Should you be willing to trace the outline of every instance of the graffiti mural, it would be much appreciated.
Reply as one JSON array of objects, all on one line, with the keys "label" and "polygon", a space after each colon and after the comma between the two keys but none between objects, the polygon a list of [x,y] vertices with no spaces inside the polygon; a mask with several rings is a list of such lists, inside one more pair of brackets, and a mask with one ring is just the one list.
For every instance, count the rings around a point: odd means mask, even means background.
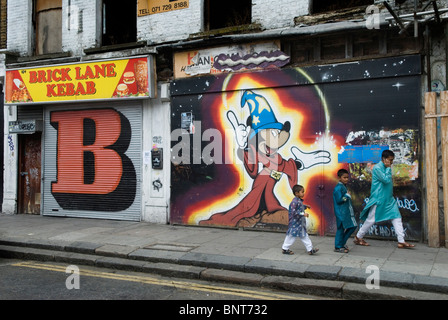
[{"label": "graffiti mural", "polygon": [[[235,73],[178,80],[172,84],[172,172],[171,223],[209,226],[241,227],[285,230],[288,224],[287,209],[292,197],[291,187],[295,184],[302,184],[306,190],[304,202],[311,206],[308,228],[311,233],[330,234],[336,232],[331,193],[337,182],[336,171],[343,167],[351,171],[351,193],[355,195],[353,204],[358,216],[370,192],[369,170],[378,160],[378,149],[389,148],[397,153],[394,180],[408,237],[419,238],[421,228],[418,132],[420,61],[418,57],[410,56],[402,58],[396,58],[305,68],[276,69],[249,73]],[[372,230],[372,235],[388,237],[394,233],[389,225],[377,227],[382,232]],[[356,147],[364,147],[363,159],[345,155]]]},{"label": "graffiti mural", "polygon": [[126,209],[134,202],[136,186],[136,175],[133,163],[125,153],[129,146],[131,138],[131,129],[129,120],[118,111],[110,109],[91,110],[77,111],[51,111],[51,124],[57,131],[57,180],[52,182],[51,193],[63,209],[82,210],[117,211]]},{"label": "graffiti mural", "polygon": [[45,126],[44,145],[45,149],[44,166],[45,178],[43,182],[43,215],[140,221],[141,213],[141,187],[139,180],[141,173],[142,142],[141,127],[141,110],[138,102],[125,104],[117,102],[89,108],[89,105],[74,105],[64,109],[57,105],[47,107],[45,111]]},{"label": "graffiti mural", "polygon": [[[240,158],[244,158],[244,166],[247,173],[254,181],[250,191],[247,196],[232,209],[222,213],[213,214],[209,219],[200,221],[200,225],[243,226],[254,227],[258,222],[267,223],[273,222],[284,225],[288,223],[288,210],[280,204],[274,192],[275,185],[283,175],[287,176],[289,185],[291,189],[298,180],[298,170],[304,170],[316,165],[330,162],[330,155],[328,151],[320,150],[308,153],[302,151],[296,146],[290,147],[293,158],[285,159],[281,156],[282,148],[289,141],[291,125],[289,121],[282,123],[278,122],[274,111],[267,100],[262,96],[248,90],[244,92],[241,101],[241,108],[248,106],[250,112],[245,125],[240,123],[233,110],[227,111],[227,118],[235,131],[235,138],[239,148]],[[262,166],[260,172],[258,166]]]}]

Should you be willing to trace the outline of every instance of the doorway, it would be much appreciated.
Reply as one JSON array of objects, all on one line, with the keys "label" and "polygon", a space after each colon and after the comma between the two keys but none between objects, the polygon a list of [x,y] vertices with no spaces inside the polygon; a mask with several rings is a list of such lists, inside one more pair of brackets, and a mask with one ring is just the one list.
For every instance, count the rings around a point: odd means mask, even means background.
[{"label": "doorway", "polygon": [[41,194],[41,132],[31,134],[27,134],[19,135],[19,166],[18,203],[18,213],[31,214],[40,214]]}]

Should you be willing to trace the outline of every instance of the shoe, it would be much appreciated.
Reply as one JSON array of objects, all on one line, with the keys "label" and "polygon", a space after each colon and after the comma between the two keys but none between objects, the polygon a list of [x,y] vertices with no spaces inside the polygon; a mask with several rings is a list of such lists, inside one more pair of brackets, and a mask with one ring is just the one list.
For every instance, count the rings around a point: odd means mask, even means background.
[{"label": "shoe", "polygon": [[354,242],[357,245],[366,246],[370,246],[370,244],[369,244],[362,239],[360,239],[356,236],[355,235]]},{"label": "shoe", "polygon": [[398,243],[398,248],[403,249],[414,248],[415,246],[415,245],[405,242],[401,243]]},{"label": "shoe", "polygon": [[286,250],[282,249],[282,253],[284,254],[293,255],[294,253],[294,252],[288,249],[289,250]]},{"label": "shoe", "polygon": [[313,248],[312,250],[308,251],[309,256],[310,255],[313,255],[317,253],[319,250],[318,248]]}]

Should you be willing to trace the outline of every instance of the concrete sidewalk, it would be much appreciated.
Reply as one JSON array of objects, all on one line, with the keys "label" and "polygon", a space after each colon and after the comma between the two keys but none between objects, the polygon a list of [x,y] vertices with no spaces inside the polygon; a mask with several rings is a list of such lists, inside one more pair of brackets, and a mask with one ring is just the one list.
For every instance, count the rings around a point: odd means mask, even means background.
[{"label": "concrete sidewalk", "polygon": [[[169,276],[182,277],[247,284],[346,299],[448,299],[448,248],[430,248],[425,244],[417,243],[415,249],[398,249],[395,241],[369,240],[370,247],[355,246],[350,239],[348,243],[350,253],[334,253],[334,237],[311,236],[314,246],[320,249],[316,255],[309,256],[299,240],[293,246],[294,255],[283,255],[281,249],[285,234],[281,233],[244,230],[164,225],[140,222],[71,218],[49,217],[30,215],[12,215],[0,214],[0,258],[11,258],[59,262],[155,273]],[[366,268],[372,265],[380,269],[380,289],[366,289],[366,280],[372,274],[366,272]]]}]

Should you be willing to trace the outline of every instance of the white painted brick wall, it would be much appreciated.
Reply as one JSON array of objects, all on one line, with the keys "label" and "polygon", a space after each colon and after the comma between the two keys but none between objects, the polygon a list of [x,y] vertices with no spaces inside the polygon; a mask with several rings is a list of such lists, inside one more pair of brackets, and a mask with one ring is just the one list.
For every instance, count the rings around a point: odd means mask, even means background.
[{"label": "white painted brick wall", "polygon": [[30,0],[16,0],[7,2],[7,19],[8,23],[7,30],[7,46],[8,50],[17,52],[26,55],[31,53],[32,33],[31,27],[32,15],[32,4]]},{"label": "white painted brick wall", "polygon": [[[191,34],[203,31],[203,22],[204,0],[189,0],[189,8],[162,13],[137,17],[137,40],[157,44],[186,40]],[[63,0],[63,28],[62,51],[71,52],[76,56],[83,56],[83,49],[94,47],[98,45],[97,40],[101,21],[96,17],[100,14],[101,6],[101,0]],[[294,26],[294,17],[309,14],[311,0],[252,0],[252,22],[261,24],[263,29],[274,29]],[[8,31],[7,40],[8,50],[18,52],[22,55],[31,55],[34,38],[31,21],[32,13],[32,0],[14,0],[8,2]],[[74,24],[68,28],[70,11]],[[442,7],[447,4],[448,0],[439,0],[438,2]],[[69,2],[74,11],[69,10]],[[76,13],[81,17],[73,18]],[[378,0],[373,3],[380,4]],[[126,23],[122,21],[116,23]]]},{"label": "white painted brick wall", "polygon": [[294,17],[305,15],[309,14],[309,0],[281,0],[277,1],[267,0],[252,0],[253,5],[252,8],[252,23],[260,23],[264,29],[273,29],[285,27],[290,27],[294,26]]},{"label": "white painted brick wall", "polygon": [[137,28],[138,32],[137,36],[138,40],[146,40],[155,43],[160,43],[187,39],[190,34],[202,31],[203,11],[203,0],[189,0],[189,7],[185,9],[176,10],[169,12],[161,13],[139,17],[137,23]]},{"label": "white painted brick wall", "polygon": [[[138,40],[147,40],[156,43],[184,40],[191,34],[203,31],[203,0],[190,0],[188,9],[179,10],[175,11],[144,16],[138,18]],[[261,24],[262,28],[267,29],[272,29],[291,26],[294,26],[294,17],[301,15],[305,15],[309,13],[309,0],[252,0],[252,22]]]},{"label": "white painted brick wall", "polygon": [[[189,0],[189,8],[162,13],[138,17],[137,22],[137,40],[157,44],[175,41],[186,40],[190,34],[199,32],[203,30],[203,22],[204,0]],[[97,30],[101,21],[97,19],[97,10],[101,10],[101,5],[97,4],[99,0],[63,0],[63,17],[62,50],[66,52],[70,51],[76,56],[83,56],[83,49],[95,47],[97,43]],[[294,17],[309,13],[309,0],[252,0],[252,22],[261,24],[264,29],[270,29],[294,26]],[[8,49],[18,52],[22,55],[32,55],[33,32],[31,22],[32,0],[16,0],[8,2]],[[70,3],[72,10],[68,9]],[[69,11],[71,17],[69,21]]]},{"label": "white painted brick wall", "polygon": [[[64,52],[71,51],[75,55],[83,55],[83,49],[92,48],[96,46],[97,28],[96,10],[97,6],[96,1],[88,0],[63,0],[63,18],[62,49]],[[71,10],[69,7],[69,1],[70,2]]]}]

